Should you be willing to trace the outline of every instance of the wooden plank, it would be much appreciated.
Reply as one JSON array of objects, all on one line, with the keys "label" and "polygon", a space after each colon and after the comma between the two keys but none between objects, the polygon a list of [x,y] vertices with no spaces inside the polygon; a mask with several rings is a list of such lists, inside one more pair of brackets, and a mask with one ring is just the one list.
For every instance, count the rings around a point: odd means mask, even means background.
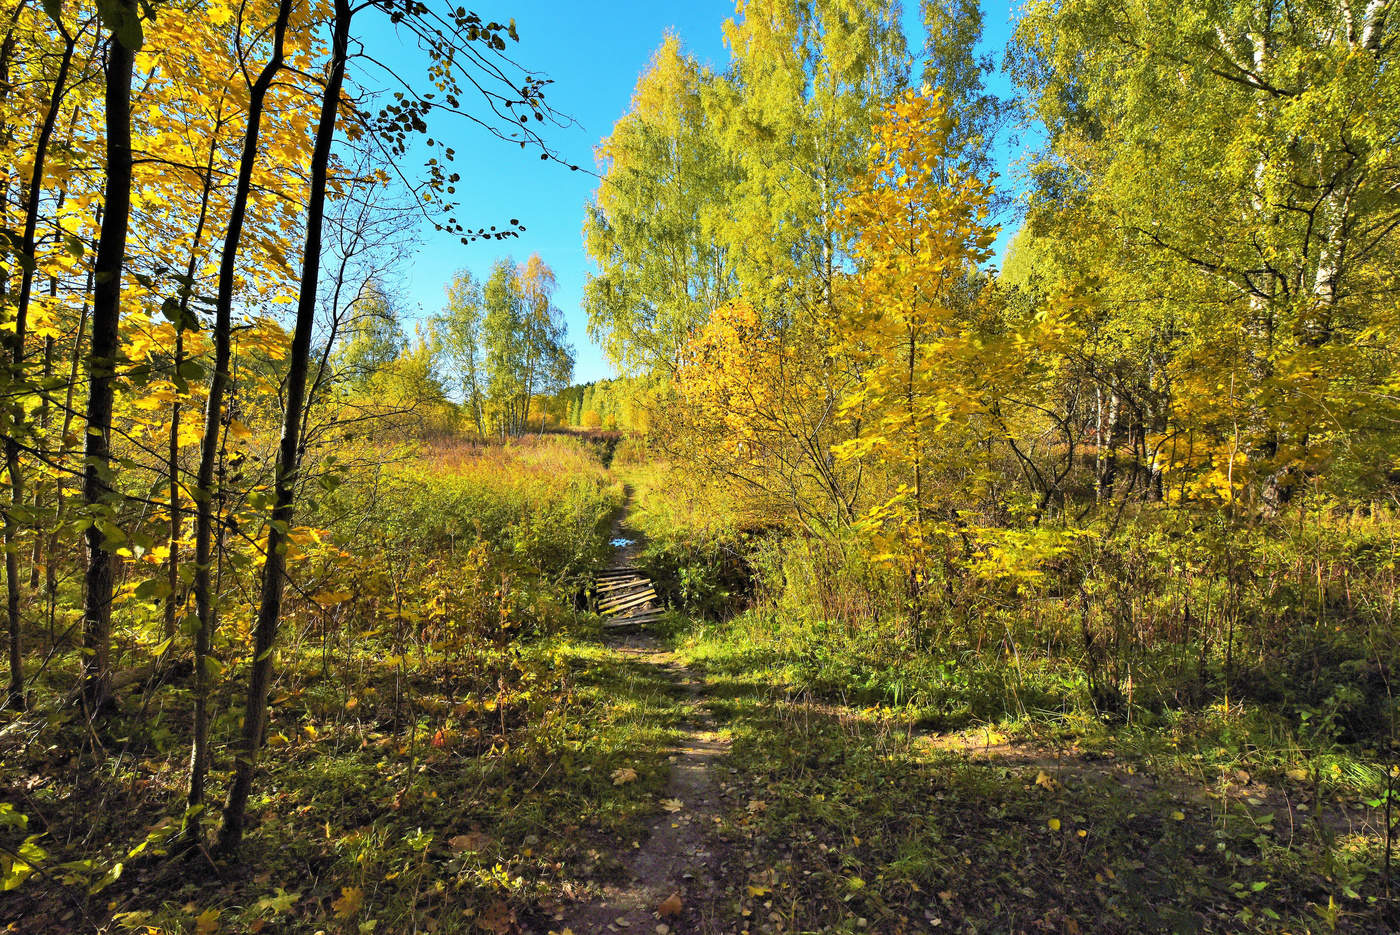
[{"label": "wooden plank", "polygon": [[649,581],[642,581],[610,589],[610,593],[600,593],[600,600],[610,600],[620,596],[624,596],[626,591],[638,591],[651,589],[655,586]]},{"label": "wooden plank", "polygon": [[602,627],[606,630],[616,630],[637,628],[641,626],[646,622],[638,618],[623,618],[618,620],[606,622]]},{"label": "wooden plank", "polygon": [[603,629],[610,630],[641,629],[639,628],[658,622],[660,618],[622,618],[617,620],[608,622],[603,625]]},{"label": "wooden plank", "polygon": [[623,606],[633,606],[636,602],[654,599],[656,595],[654,589],[648,588],[644,591],[636,592],[613,597],[600,603],[599,610],[606,613],[614,611]]},{"label": "wooden plank", "polygon": [[634,597],[622,602],[604,607],[600,607],[600,612],[609,615],[614,615],[622,611],[645,604],[657,598],[654,592],[648,592],[647,594]]},{"label": "wooden plank", "polygon": [[599,581],[608,581],[626,577],[641,576],[640,569],[630,568],[620,568],[618,569],[606,570],[595,574],[595,579]]},{"label": "wooden plank", "polygon": [[610,583],[600,584],[594,589],[600,593],[640,585],[651,586],[650,580],[643,577],[635,577]]},{"label": "wooden plank", "polygon": [[665,617],[665,611],[646,611],[635,616],[629,616],[613,618],[608,623],[620,623],[624,622],[645,623],[650,623],[659,621]]}]

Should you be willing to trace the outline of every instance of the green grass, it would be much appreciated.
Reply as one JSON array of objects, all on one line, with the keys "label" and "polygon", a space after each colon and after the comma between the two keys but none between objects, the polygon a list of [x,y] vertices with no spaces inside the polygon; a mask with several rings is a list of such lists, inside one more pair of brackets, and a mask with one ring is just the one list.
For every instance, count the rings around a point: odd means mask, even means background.
[{"label": "green grass", "polygon": [[[639,464],[626,448],[613,474],[576,440],[550,439],[506,447],[437,449],[428,459],[352,480],[324,498],[315,516],[328,541],[308,547],[292,567],[306,587],[289,595],[266,750],[241,865],[161,860],[178,825],[191,696],[186,679],[123,693],[121,710],[90,736],[61,700],[77,664],[72,647],[60,647],[32,712],[5,725],[0,755],[8,795],[31,826],[0,829],[0,847],[12,851],[34,833],[49,857],[0,912],[34,931],[230,932],[471,932],[505,923],[547,932],[558,914],[616,882],[661,797],[688,711],[682,694],[660,669],[606,648],[600,619],[581,610],[581,585],[607,553],[611,522],[628,486],[635,500],[628,527],[647,538],[640,560],[674,609],[653,631],[703,676],[715,727],[732,740],[711,849],[719,888],[715,932],[1382,931],[1400,922],[1383,886],[1378,804],[1387,764],[1376,692],[1388,669],[1348,654],[1344,629],[1290,633],[1286,651],[1262,646],[1269,606],[1381,615],[1388,593],[1300,595],[1283,585],[1292,547],[1257,535],[1248,546],[1278,580],[1249,583],[1260,619],[1241,629],[1234,672],[1186,657],[1177,644],[1123,643],[1125,703],[1104,708],[1076,643],[1071,602],[1049,592],[1012,602],[1007,592],[963,612],[909,621],[895,583],[857,538],[800,539],[736,513],[714,490],[690,489],[665,465]],[[1159,536],[1129,548],[1096,596],[1134,593],[1134,612],[1167,630],[1180,595],[1150,589],[1165,579],[1153,549],[1181,557],[1195,548]],[[220,629],[214,801],[228,772],[227,744],[238,728],[248,620],[234,608]],[[1314,571],[1353,552],[1381,564],[1384,533],[1368,520],[1356,534],[1314,530]],[[145,659],[159,642],[150,612],[119,617],[128,661]],[[1200,570],[1199,596],[1221,600],[1219,582]]]},{"label": "green grass", "polygon": [[[586,898],[621,871],[620,857],[638,838],[644,820],[657,813],[682,712],[664,675],[586,639],[559,635],[477,656],[476,665],[495,673],[500,692],[463,705],[454,662],[430,652],[413,667],[408,687],[397,683],[405,675],[367,644],[356,653],[367,674],[349,708],[323,705],[315,672],[288,671],[304,688],[278,705],[269,732],[275,740],[253,799],[242,867],[217,883],[164,862],[129,861],[122,880],[107,887],[92,912],[116,920],[115,931],[193,933],[199,914],[216,911],[222,931],[251,931],[260,923],[278,932],[404,932],[429,924],[439,932],[474,932],[479,914],[504,909],[529,926],[549,922],[549,908]],[[147,758],[130,764],[114,777],[136,789],[175,784],[176,765]],[[130,809],[143,810],[142,798],[113,800],[108,830],[118,839],[131,840]],[[62,930],[62,903],[27,913],[33,931]],[[335,916],[346,887],[361,905],[342,919]],[[614,784],[614,770],[635,769],[636,781]],[[123,848],[109,845],[98,863],[115,861]]]},{"label": "green grass", "polygon": [[[1062,736],[1058,743],[1003,744],[1008,736],[987,725],[953,750],[930,742],[904,707],[854,705],[775,673],[783,671],[741,645],[734,632],[708,628],[690,639],[689,659],[706,670],[715,716],[730,725],[744,804],[729,813],[723,830],[736,853],[723,886],[732,930],[813,932],[926,931],[931,926],[968,932],[1095,931],[1329,931],[1334,907],[1339,930],[1376,931],[1386,924],[1385,905],[1378,898],[1378,844],[1372,835],[1329,834],[1306,825],[1289,829],[1276,793],[1256,805],[1213,798],[1200,776],[1128,751],[1120,736],[1097,752]],[[976,755],[987,740],[998,745],[994,755]]]},{"label": "green grass", "polygon": [[[30,833],[47,856],[0,913],[29,932],[95,930],[185,933],[217,917],[217,931],[329,932],[473,931],[480,913],[498,911],[543,921],[550,901],[584,898],[620,866],[617,856],[656,806],[676,728],[669,683],[598,644],[596,620],[575,607],[576,584],[607,552],[607,531],[622,492],[586,447],[569,438],[502,447],[438,450],[428,461],[352,476],[306,519],[325,530],[296,560],[282,629],[268,731],[241,861],[214,869],[204,857],[168,862],[180,824],[192,696],[186,676],[122,692],[117,711],[88,734],[63,700],[77,662],[66,646],[36,689],[34,710],[7,723],[0,760],[7,791],[30,826],[0,828],[0,848],[15,850]],[[219,803],[240,718],[248,623],[244,607],[227,608],[215,649],[223,675],[215,686],[211,802]],[[129,666],[160,641],[148,630],[155,616],[122,608],[116,617]],[[636,769],[637,781],[614,786],[613,770]],[[188,652],[177,639],[171,657]]]}]

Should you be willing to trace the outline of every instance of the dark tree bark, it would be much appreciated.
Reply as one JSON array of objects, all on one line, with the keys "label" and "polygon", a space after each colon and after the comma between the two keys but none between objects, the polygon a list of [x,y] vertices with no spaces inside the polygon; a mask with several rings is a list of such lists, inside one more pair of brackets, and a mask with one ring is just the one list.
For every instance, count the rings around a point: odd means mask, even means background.
[{"label": "dark tree bark", "polygon": [[125,262],[131,198],[132,168],[130,96],[135,54],[140,32],[136,0],[114,0],[116,22],[108,41],[105,86],[106,169],[103,218],[94,270],[92,337],[87,365],[89,389],[86,411],[85,463],[83,502],[91,522],[86,531],[87,557],[83,619],[84,649],[82,699],[91,717],[110,703],[111,602],[113,597],[115,560],[97,518],[111,508],[115,494],[110,459],[110,436],[121,309],[121,283]]},{"label": "dark tree bark", "polygon": [[[19,623],[18,561],[7,547],[6,556],[8,637],[10,686],[5,703],[22,707],[24,703],[22,663]],[[0,102],[7,98],[10,87],[10,64],[15,45],[14,28],[22,8],[16,6],[4,37],[0,42]],[[0,225],[8,227],[8,185],[0,185]],[[0,295],[8,295],[10,287],[8,263],[0,271]],[[6,509],[4,520],[4,542],[8,546],[12,537],[13,521]],[[0,126],[0,141],[8,143],[12,134],[8,123]]]},{"label": "dark tree bark", "polygon": [[348,0],[335,0],[335,23],[331,39],[331,62],[316,128],[316,141],[311,152],[311,189],[306,208],[306,240],[301,259],[301,281],[297,299],[297,316],[287,374],[286,410],[282,420],[282,439],[277,449],[277,464],[273,474],[275,498],[268,527],[267,554],[263,559],[262,588],[253,635],[253,659],[233,773],[219,834],[219,850],[228,856],[236,853],[243,838],[243,821],[267,721],[267,690],[272,678],[272,654],[282,613],[282,593],[287,571],[287,535],[294,519],[297,472],[301,465],[301,420],[311,355],[311,329],[315,321],[317,292],[321,270],[321,230],[326,208],[326,181],[349,48],[351,9]]},{"label": "dark tree bark", "polygon": [[[24,380],[24,363],[28,313],[36,270],[35,253],[44,168],[62,100],[65,95],[76,41],[60,23],[56,24],[62,34],[64,43],[48,106],[35,142],[33,163],[24,198],[24,225],[19,246],[21,276],[14,329],[7,338],[12,381],[16,384]],[[6,559],[7,613],[10,672],[9,705],[24,707],[20,606],[22,590],[18,556],[18,523],[7,508],[3,518],[3,539]],[[12,505],[22,504],[24,495],[23,475],[20,460],[20,436],[23,429],[23,408],[15,405],[4,443],[5,463],[9,479]]]},{"label": "dark tree bark", "polygon": [[219,451],[221,422],[231,356],[231,319],[237,258],[244,225],[267,94],[284,63],[284,42],[292,7],[292,0],[282,0],[274,23],[269,58],[250,88],[247,123],[238,175],[222,249],[217,290],[213,339],[215,360],[207,397],[195,491],[195,570],[193,584],[198,621],[194,653],[195,707],[191,756],[187,785],[186,839],[191,843],[202,843],[201,820],[209,762],[208,663],[217,618],[211,577],[214,554],[215,500],[214,473]]},{"label": "dark tree bark", "polygon": [[[167,585],[169,590],[164,609],[164,629],[167,640],[176,635],[180,557],[178,544],[183,520],[180,490],[179,438],[183,408],[178,393],[171,406],[171,421],[168,439],[167,465],[169,476],[169,557],[167,567]],[[184,279],[181,288],[175,325],[176,337],[172,366],[175,378],[181,380],[180,369],[184,359],[184,332],[198,323],[193,321],[190,306],[204,232],[207,224],[214,179],[214,165],[218,149],[217,129],[223,125],[221,116],[216,123],[216,132],[210,142],[209,154],[202,181],[200,207]]]}]

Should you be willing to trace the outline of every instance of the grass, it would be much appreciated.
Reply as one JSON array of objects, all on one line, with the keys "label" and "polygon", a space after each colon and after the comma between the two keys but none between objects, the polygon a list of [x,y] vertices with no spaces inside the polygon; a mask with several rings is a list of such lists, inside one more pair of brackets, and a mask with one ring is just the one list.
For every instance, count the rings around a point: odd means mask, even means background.
[{"label": "grass", "polygon": [[[252,873],[230,872],[216,885],[158,863],[135,866],[131,888],[117,883],[104,890],[102,912],[121,931],[193,932],[202,913],[216,912],[221,931],[338,932],[477,931],[480,918],[503,912],[530,926],[549,922],[549,907],[582,898],[619,872],[618,854],[631,844],[666,781],[666,750],[676,741],[675,710],[663,679],[590,641],[562,637],[539,640],[477,664],[497,666],[507,687],[498,694],[465,704],[453,686],[454,668],[431,658],[419,665],[396,703],[396,667],[382,664],[369,678],[359,703],[333,711],[318,703],[313,689],[280,705],[273,729],[282,739],[250,810],[253,819],[243,863]],[[29,910],[26,923],[56,931],[77,919],[59,904],[52,920]],[[163,774],[134,767],[125,780],[159,782]],[[635,769],[636,781],[615,786],[613,770]]]},{"label": "grass", "polygon": [[[705,911],[714,932],[1370,932],[1400,925],[1382,873],[1385,758],[1364,732],[1368,700],[1346,690],[1347,659],[1317,656],[1314,682],[1290,694],[1232,690],[1225,679],[1184,700],[1102,710],[1072,642],[1045,638],[1065,621],[1031,619],[1050,599],[1007,612],[1001,636],[980,639],[959,619],[913,634],[857,542],[799,541],[726,509],[713,490],[692,490],[664,465],[639,463],[635,445],[619,444],[613,472],[582,442],[558,437],[504,447],[445,446],[325,495],[295,568],[305,586],[290,597],[264,760],[241,864],[164,860],[178,826],[191,694],[179,675],[124,693],[121,710],[90,736],[61,701],[77,658],[62,645],[34,711],[0,726],[0,772],[6,782],[0,848],[15,854],[28,836],[47,856],[0,908],[0,920],[25,931],[368,933],[549,931],[621,877],[667,789],[668,752],[685,735],[685,696],[661,669],[606,647],[599,619],[581,609],[580,585],[606,554],[612,519],[628,487],[635,499],[628,526],[646,537],[641,561],[675,609],[655,630],[704,681],[713,722],[732,742],[718,773],[717,823],[707,843],[718,900]],[[246,623],[230,612],[215,650],[226,671],[216,694],[216,783],[228,773],[226,744],[237,728]],[[156,645],[149,614],[125,618],[133,658]],[[1167,697],[1169,682],[1144,677],[1134,698]]]},{"label": "grass", "polygon": [[[587,446],[555,437],[508,446],[439,448],[421,461],[354,476],[321,498],[293,566],[298,586],[288,596],[265,750],[240,863],[213,865],[202,854],[183,862],[165,860],[180,825],[191,700],[189,680],[179,673],[122,694],[119,709],[90,736],[63,699],[77,661],[62,644],[30,711],[0,726],[0,767],[7,804],[0,848],[15,854],[29,837],[42,852],[34,871],[0,907],[0,921],[27,931],[238,932],[480,931],[480,922],[514,917],[522,924],[548,921],[549,906],[585,898],[622,865],[618,861],[665,782],[677,715],[664,678],[600,646],[596,620],[576,609],[573,590],[607,550],[607,530],[622,493]],[[230,606],[215,649],[223,674],[214,692],[215,803],[229,767],[227,744],[238,728],[247,621]],[[159,642],[146,632],[155,615],[118,612],[131,664]],[[613,771],[635,769],[636,781],[614,785]]]},{"label": "grass", "polygon": [[1290,797],[1301,791],[1250,784],[1244,791],[1205,782],[1205,776],[1135,751],[1119,737],[1097,749],[1066,732],[1055,743],[1027,740],[1023,724],[985,725],[954,736],[921,730],[903,707],[852,705],[774,678],[771,664],[745,665],[754,655],[721,648],[734,645],[723,631],[710,627],[691,639],[688,658],[706,671],[716,717],[731,725],[734,765],[747,802],[726,815],[725,833],[738,856],[721,888],[731,896],[726,908],[733,931],[794,932],[927,931],[932,925],[965,932],[1096,931],[1332,931],[1375,931],[1394,921],[1377,887],[1378,845],[1367,809],[1350,810],[1360,821],[1352,832],[1311,822]]},{"label": "grass", "polygon": [[[689,664],[705,672],[715,718],[733,730],[732,763],[746,792],[728,818],[727,930],[760,932],[953,931],[1379,931],[1400,923],[1383,874],[1384,734],[1343,672],[1372,673],[1343,656],[1317,656],[1305,679],[1284,674],[1313,647],[1297,627],[1274,648],[1261,641],[1282,622],[1266,618],[1274,600],[1282,613],[1306,618],[1315,595],[1289,589],[1289,581],[1348,567],[1353,584],[1369,575],[1378,587],[1355,596],[1355,620],[1385,611],[1388,589],[1386,524],[1345,517],[1272,537],[1256,532],[1229,546],[1250,553],[1256,576],[1235,587],[1262,625],[1233,634],[1257,656],[1231,673],[1182,666],[1176,645],[1155,646],[1133,631],[1126,706],[1103,709],[1079,652],[1077,625],[1049,583],[1030,601],[991,600],[975,617],[929,617],[922,632],[912,631],[897,602],[899,590],[856,540],[804,540],[778,533],[742,539],[689,494],[672,504],[664,468],[651,467],[638,496],[658,533],[699,553],[720,543],[747,550],[747,608],[698,623],[676,641]],[[1155,529],[1125,555],[1122,568],[1102,568],[1102,596],[1135,587],[1133,609],[1159,628],[1199,594],[1205,607],[1229,596],[1176,531]],[[1339,630],[1324,645],[1346,648],[1340,592],[1329,587],[1326,598]],[[1154,565],[1165,559],[1186,563],[1185,587]],[[1263,691],[1255,669],[1282,687]],[[1110,629],[1109,607],[1093,626]],[[1348,555],[1379,564],[1347,566]],[[1180,678],[1198,679],[1183,696]]]}]

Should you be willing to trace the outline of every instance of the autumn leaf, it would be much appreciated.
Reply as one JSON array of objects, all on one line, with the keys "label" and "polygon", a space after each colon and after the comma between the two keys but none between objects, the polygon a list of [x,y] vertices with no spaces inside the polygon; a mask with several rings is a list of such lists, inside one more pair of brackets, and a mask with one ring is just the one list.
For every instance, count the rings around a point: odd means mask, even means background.
[{"label": "autumn leaf", "polygon": [[478,830],[474,830],[454,836],[447,841],[450,849],[454,856],[469,851],[474,852],[484,851],[491,842],[490,836]]},{"label": "autumn leaf", "polygon": [[364,897],[364,890],[360,887],[342,887],[341,896],[332,903],[335,919],[346,920],[354,916],[361,908]]},{"label": "autumn leaf", "polygon": [[1034,784],[1052,792],[1056,791],[1060,788],[1060,784],[1056,779],[1046,772],[1042,770],[1038,773]]},{"label": "autumn leaf", "polygon": [[611,774],[613,785],[618,786],[633,782],[637,780],[638,774],[635,769],[628,767],[623,767],[614,770]]},{"label": "autumn leaf", "polygon": [[317,605],[325,606],[343,603],[349,600],[354,596],[350,591],[321,591],[312,595],[311,598]]},{"label": "autumn leaf", "polygon": [[283,887],[278,887],[273,896],[263,897],[257,903],[257,908],[279,914],[290,912],[294,904],[300,897],[300,893],[296,892],[287,893]]},{"label": "autumn leaf", "polygon": [[683,902],[678,892],[674,892],[658,905],[656,912],[658,916],[664,918],[673,917],[679,915],[682,909]]},{"label": "autumn leaf", "polygon": [[661,799],[661,807],[666,811],[670,813],[675,813],[680,811],[684,808],[684,804],[682,800],[675,798]]},{"label": "autumn leaf", "polygon": [[196,935],[213,935],[218,929],[218,918],[220,913],[218,909],[214,908],[209,908],[197,916],[195,920],[195,931]]},{"label": "autumn leaf", "polygon": [[505,935],[511,931],[516,921],[515,914],[503,900],[497,900],[485,909],[477,919],[477,927],[485,931]]}]

